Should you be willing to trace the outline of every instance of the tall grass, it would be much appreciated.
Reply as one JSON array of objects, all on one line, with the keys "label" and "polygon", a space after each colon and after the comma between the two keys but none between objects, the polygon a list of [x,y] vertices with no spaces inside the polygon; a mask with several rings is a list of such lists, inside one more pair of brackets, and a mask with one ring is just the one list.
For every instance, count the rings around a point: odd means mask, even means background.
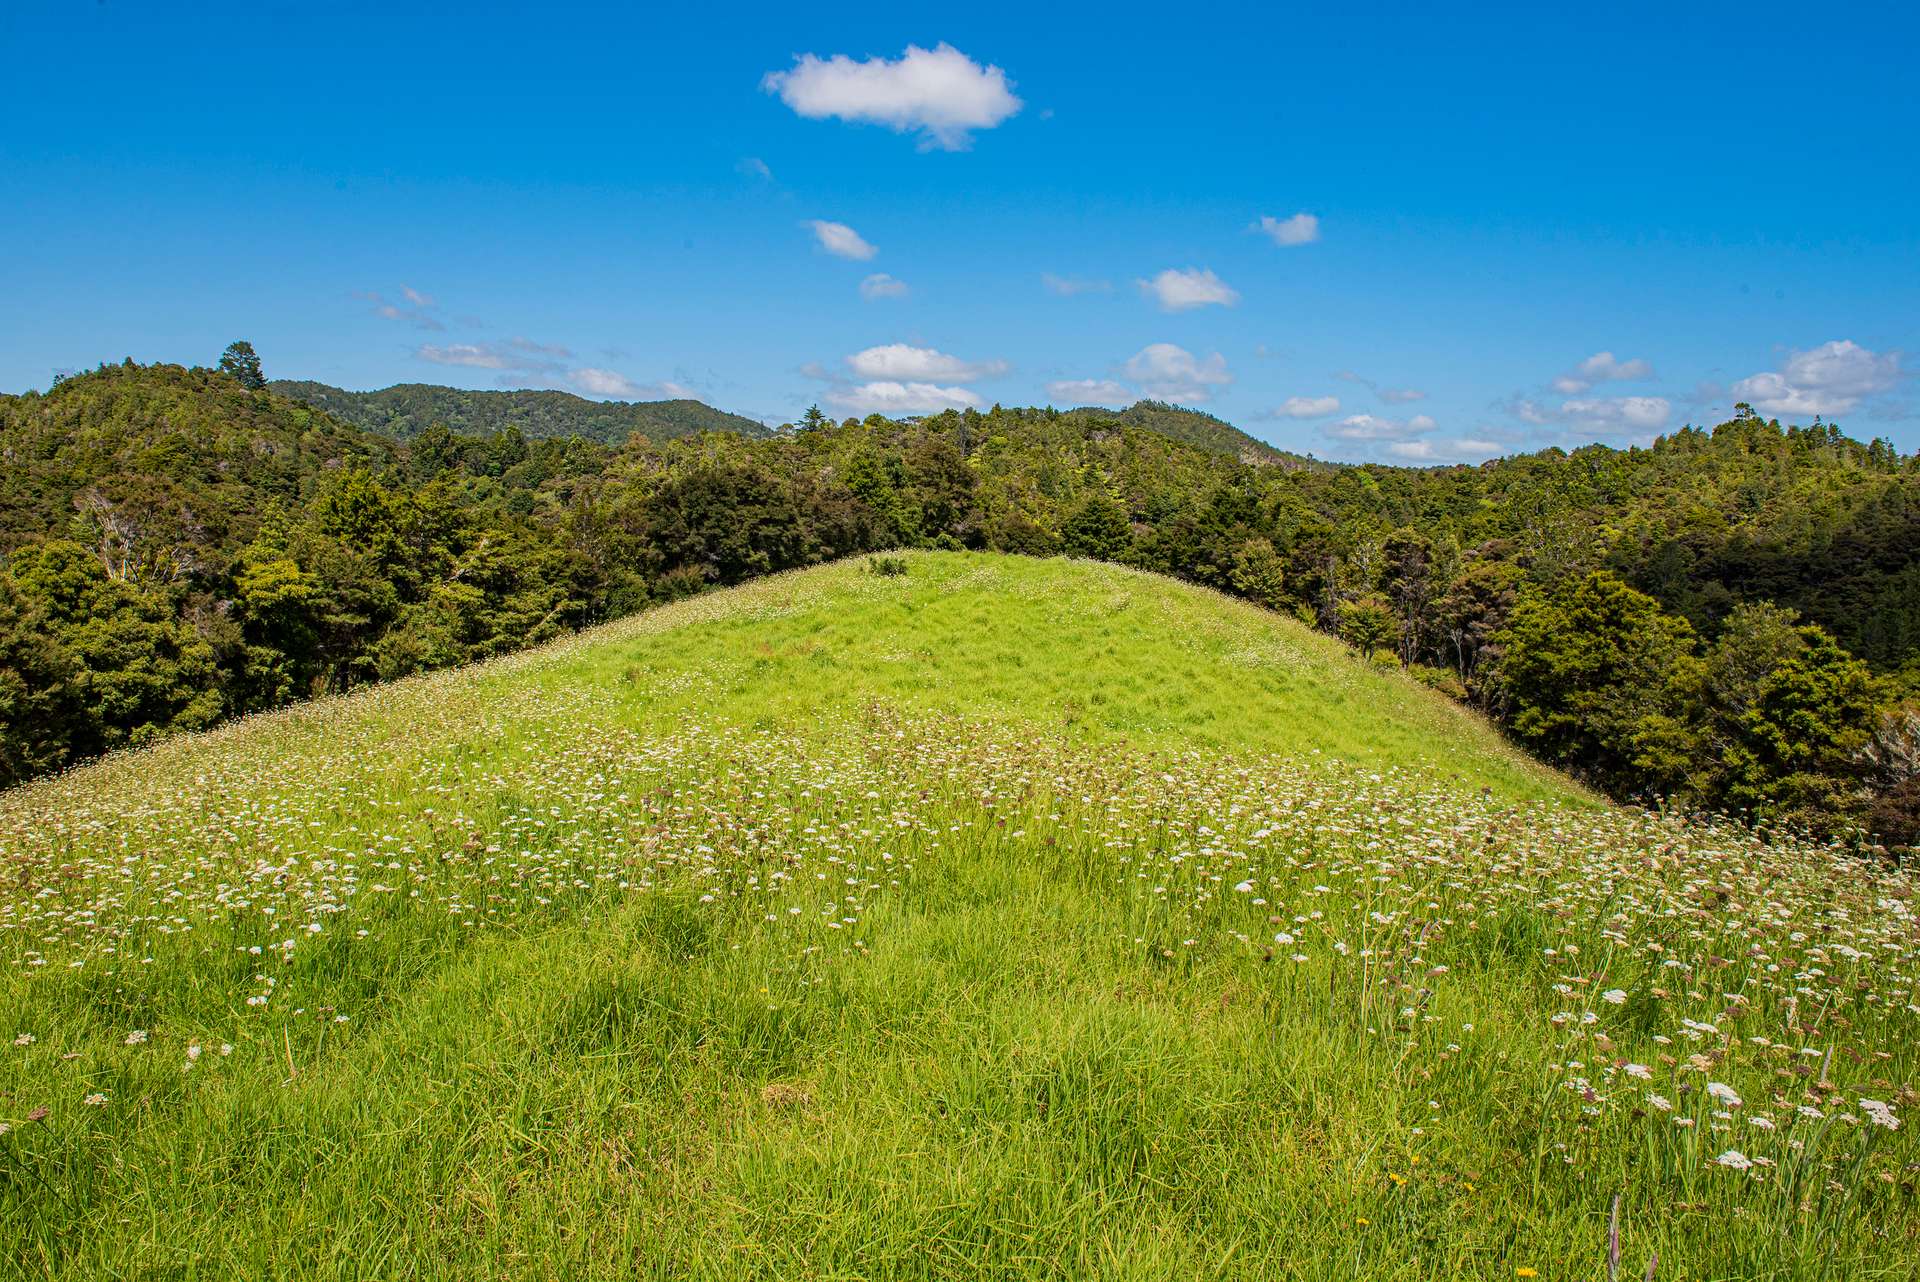
[{"label": "tall grass", "polygon": [[673,607],[530,655],[259,719],[0,796],[0,1118],[0,1259],[19,1276],[1606,1277],[1615,1201],[1621,1274],[1678,1277],[1911,1277],[1915,1265],[1913,884],[1905,871],[1601,805],[1513,754],[1472,717],[1285,622],[1191,589],[1101,566],[913,555],[903,576],[836,566]]}]

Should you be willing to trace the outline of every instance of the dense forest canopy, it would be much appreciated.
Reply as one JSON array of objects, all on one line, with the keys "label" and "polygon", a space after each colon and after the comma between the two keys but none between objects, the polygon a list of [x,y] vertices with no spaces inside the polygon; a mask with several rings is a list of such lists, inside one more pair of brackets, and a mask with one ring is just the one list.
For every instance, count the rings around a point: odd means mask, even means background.
[{"label": "dense forest canopy", "polygon": [[721,411],[691,398],[633,402],[589,400],[566,392],[549,390],[475,391],[433,385],[403,384],[375,391],[354,392],[311,381],[276,380],[271,389],[365,430],[407,440],[439,424],[459,434],[477,435],[514,431],[531,440],[576,436],[616,446],[634,434],[659,442],[703,431],[729,431],[752,437],[767,436],[769,430],[756,420]]},{"label": "dense forest canopy", "polygon": [[22,779],[118,746],[328,691],[499,654],[662,600],[848,554],[917,545],[1097,557],[1169,573],[1291,612],[1491,714],[1540,755],[1623,797],[1659,798],[1840,835],[1866,825],[1886,844],[1914,842],[1920,793],[1920,460],[1821,423],[1786,427],[1746,412],[1711,430],[1685,428],[1644,449],[1555,450],[1468,467],[1329,466],[1273,450],[1210,417],[1147,402],[1125,411],[1012,409],[834,422],[821,415],[767,436],[729,430],[608,441],[523,430],[459,431],[441,418],[366,431],[250,376],[244,360],[232,371],[111,365],[0,403],[0,782]]}]

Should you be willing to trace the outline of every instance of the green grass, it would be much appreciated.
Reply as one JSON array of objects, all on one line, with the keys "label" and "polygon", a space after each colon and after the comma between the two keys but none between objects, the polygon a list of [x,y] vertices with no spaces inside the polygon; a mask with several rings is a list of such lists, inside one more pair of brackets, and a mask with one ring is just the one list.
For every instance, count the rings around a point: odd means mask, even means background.
[{"label": "green grass", "polygon": [[1912,1129],[1878,1126],[1865,1097],[1906,1118],[1916,1063],[1915,931],[1907,873],[1606,806],[1515,753],[1475,717],[1288,621],[1169,581],[1084,563],[916,554],[902,578],[839,564],[681,603],[527,655],[271,715],[0,796],[0,1224],[0,1263],[19,1276],[822,1277],[1606,1277],[1607,1216],[1618,1193],[1623,1277],[1765,1277],[1911,1277],[1916,1255]]}]

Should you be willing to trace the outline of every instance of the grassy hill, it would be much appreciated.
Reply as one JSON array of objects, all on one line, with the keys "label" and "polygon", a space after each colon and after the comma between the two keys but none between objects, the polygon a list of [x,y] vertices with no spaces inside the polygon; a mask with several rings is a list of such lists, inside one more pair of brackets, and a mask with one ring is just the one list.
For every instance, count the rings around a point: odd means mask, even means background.
[{"label": "grassy hill", "polygon": [[761,423],[687,398],[645,402],[593,401],[561,391],[476,391],[424,384],[404,384],[374,391],[354,392],[311,381],[280,380],[270,383],[271,389],[364,429],[408,441],[434,423],[442,423],[460,435],[481,435],[516,428],[528,439],[579,437],[617,446],[634,434],[658,442],[706,431],[728,431],[754,438],[770,435]]},{"label": "grassy hill", "polygon": [[1910,873],[1601,804],[1516,753],[1474,716],[1280,616],[1163,578],[1086,562],[924,553],[889,577],[846,561],[684,601],[512,657],[251,718],[0,795],[0,1121],[0,1256],[17,1275],[801,1277],[1603,1277],[1615,1194],[1622,1276],[1695,1277],[1903,1277],[1916,1251],[1911,1114],[1917,1055]]}]

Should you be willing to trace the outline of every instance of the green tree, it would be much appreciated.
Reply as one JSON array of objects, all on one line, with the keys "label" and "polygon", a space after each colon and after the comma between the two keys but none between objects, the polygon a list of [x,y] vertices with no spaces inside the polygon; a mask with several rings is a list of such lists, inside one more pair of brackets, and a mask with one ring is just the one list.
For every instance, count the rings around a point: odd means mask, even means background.
[{"label": "green tree", "polygon": [[220,372],[230,375],[250,390],[262,390],[267,386],[259,357],[250,343],[243,339],[232,343],[224,350],[218,363]]},{"label": "green tree", "polygon": [[1397,627],[1394,611],[1383,602],[1372,597],[1342,603],[1338,609],[1341,637],[1361,651],[1362,657],[1370,661],[1377,650],[1394,644]]},{"label": "green tree", "polygon": [[1067,555],[1109,561],[1118,560],[1131,543],[1132,532],[1127,512],[1109,492],[1097,486],[1067,517],[1061,525],[1061,551]]},{"label": "green tree", "polygon": [[1620,795],[1675,791],[1687,784],[1698,734],[1690,712],[1701,678],[1692,629],[1684,620],[1665,614],[1654,599],[1633,589],[1610,572],[1597,571],[1565,583],[1552,593],[1532,590],[1522,595],[1507,626],[1494,637],[1502,650],[1494,676],[1509,724],[1517,736],[1549,760],[1575,770]]}]

